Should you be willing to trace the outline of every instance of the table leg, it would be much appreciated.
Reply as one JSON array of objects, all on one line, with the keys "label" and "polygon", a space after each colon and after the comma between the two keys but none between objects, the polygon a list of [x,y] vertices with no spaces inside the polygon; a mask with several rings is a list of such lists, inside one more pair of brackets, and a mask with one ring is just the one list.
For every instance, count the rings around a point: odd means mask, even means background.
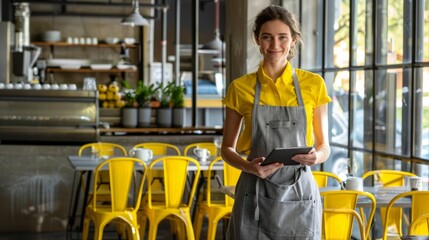
[{"label": "table leg", "polygon": [[80,193],[79,189],[82,183],[82,179],[80,176],[79,181],[79,182],[76,187],[76,180],[77,172],[75,172],[74,175],[73,179],[72,192],[72,196],[70,199],[69,210],[67,228],[67,239],[71,239],[71,235],[73,230],[74,225],[76,216],[77,207],[79,199]]}]

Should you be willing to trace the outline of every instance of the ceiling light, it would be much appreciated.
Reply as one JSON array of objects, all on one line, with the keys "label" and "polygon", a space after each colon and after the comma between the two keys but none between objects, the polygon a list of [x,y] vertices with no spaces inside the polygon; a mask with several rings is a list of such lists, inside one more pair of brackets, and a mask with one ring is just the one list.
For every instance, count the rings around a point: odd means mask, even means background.
[{"label": "ceiling light", "polygon": [[125,25],[136,26],[145,26],[149,25],[149,24],[148,20],[142,17],[139,11],[139,0],[133,0],[133,9],[132,13],[128,16],[122,19],[121,23]]}]

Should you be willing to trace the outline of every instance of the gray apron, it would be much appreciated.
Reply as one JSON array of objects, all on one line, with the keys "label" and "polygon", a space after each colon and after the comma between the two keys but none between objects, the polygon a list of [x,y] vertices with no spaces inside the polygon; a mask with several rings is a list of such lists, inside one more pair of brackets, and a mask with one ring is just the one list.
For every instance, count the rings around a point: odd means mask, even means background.
[{"label": "gray apron", "polygon": [[[322,210],[319,191],[311,172],[311,167],[303,165],[295,165],[293,166],[285,166],[266,178],[262,179],[252,174],[243,172],[237,183],[235,194],[235,201],[227,234],[227,239],[317,239],[321,239],[321,214]],[[261,87],[258,78],[256,82],[252,124],[252,145],[249,160],[262,156],[266,156],[275,147],[287,147],[306,146],[306,114],[299,84],[294,69],[292,69],[295,89],[299,106],[273,106],[259,105]]]}]

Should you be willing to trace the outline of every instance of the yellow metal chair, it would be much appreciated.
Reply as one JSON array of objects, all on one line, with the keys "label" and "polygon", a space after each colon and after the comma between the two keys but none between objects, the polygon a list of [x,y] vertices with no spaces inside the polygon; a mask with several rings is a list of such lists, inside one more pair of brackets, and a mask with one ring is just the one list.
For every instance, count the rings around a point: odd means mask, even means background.
[{"label": "yellow metal chair", "polygon": [[[361,238],[359,239],[366,239],[365,229],[363,221],[360,215],[355,210],[349,209],[343,208],[345,209],[323,209],[323,226],[324,238],[322,238],[326,240],[335,239],[350,239],[345,237],[345,235],[340,235],[345,232],[337,231],[338,228],[343,229],[351,228],[345,224],[350,224],[350,219],[354,217],[357,220],[360,232]],[[351,233],[347,233],[346,235],[351,235]]]},{"label": "yellow metal chair", "polygon": [[[417,175],[409,172],[400,171],[396,170],[374,170],[370,171],[364,173],[362,177],[364,182],[366,178],[372,177],[373,183],[378,183],[382,185],[382,187],[387,187],[404,186],[405,182],[405,177],[412,177]],[[391,210],[390,216],[387,220],[387,225],[385,221],[386,208],[380,207],[380,214],[383,226],[388,226],[389,230],[395,229],[397,234],[400,236],[402,235],[402,208],[395,208]]]},{"label": "yellow metal chair", "polygon": [[[365,220],[365,217],[362,212],[360,216],[365,226],[365,236],[368,237],[375,212],[376,208],[376,202],[375,198],[371,193],[359,191],[349,190],[337,190],[333,191],[320,192],[323,199],[323,209],[349,209],[355,211],[358,199],[358,197],[364,197],[370,200],[371,204],[369,216]],[[331,231],[327,232],[322,232],[324,239],[351,239],[351,235],[353,226],[353,215],[349,215],[346,217],[342,217],[342,225],[334,227],[330,226],[325,226],[325,224],[329,224],[329,222],[322,222],[322,229],[328,229],[335,228],[335,237],[327,234],[331,234]]]},{"label": "yellow metal chair", "polygon": [[194,155],[192,151],[193,151],[194,148],[204,148],[208,149],[209,152],[210,150],[210,155],[213,156],[217,156],[218,154],[216,145],[212,142],[198,142],[200,143],[195,143],[189,144],[184,148],[183,155],[188,156]]},{"label": "yellow metal chair", "polygon": [[[133,148],[144,148],[151,149],[153,153],[154,156],[158,156],[175,155],[179,156],[182,154],[181,153],[178,147],[172,144],[157,142],[149,142],[145,143],[140,143],[133,146]],[[153,178],[153,179],[150,183],[152,186],[152,190],[158,190],[162,193],[164,187],[163,186],[162,172],[160,171],[154,170],[152,174]],[[165,196],[163,194],[159,196],[161,197]],[[164,200],[162,199],[158,199],[158,200],[162,201]]]},{"label": "yellow metal chair", "polygon": [[428,236],[429,228],[429,214],[424,214],[414,219],[411,223],[409,227],[408,234],[411,235],[417,236],[420,235]]},{"label": "yellow metal chair", "polygon": [[330,172],[316,171],[312,171],[313,176],[315,179],[319,188],[324,187],[328,187],[329,179],[334,179],[341,187],[342,181],[336,174]]},{"label": "yellow metal chair", "polygon": [[[190,240],[195,239],[190,212],[198,181],[200,174],[200,163],[191,157],[181,156],[167,156],[153,160],[148,168],[148,182],[151,182],[153,178],[153,170],[159,168],[163,169],[163,173],[165,196],[165,201],[161,202],[157,201],[152,201],[152,186],[148,185],[147,193],[148,195],[147,202],[142,203],[141,226],[140,233],[142,240],[144,238],[146,223],[148,219],[150,227],[148,239],[152,240],[156,239],[158,224],[164,219],[172,215],[181,220],[186,230],[186,238]],[[191,186],[189,192],[186,187],[186,183],[188,175],[188,168],[190,165],[194,165],[196,169],[191,182]],[[182,226],[180,223],[178,226]]]},{"label": "yellow metal chair", "polygon": [[[95,142],[93,143],[89,143],[84,145],[79,148],[78,153],[79,156],[85,155],[89,155],[93,153],[97,153],[98,157],[103,158],[107,157],[107,156],[111,157],[116,156],[127,156],[127,152],[125,148],[119,144],[104,142]],[[109,177],[106,173],[99,173],[100,181],[98,181],[97,191],[99,195],[99,200],[103,199],[105,201],[110,201]],[[92,194],[90,194],[88,199],[91,199]],[[104,197],[101,196],[104,195]]]},{"label": "yellow metal chair", "polygon": [[[429,214],[429,204],[427,204],[429,197],[429,191],[409,191],[397,195],[391,200],[386,208],[385,223],[389,219],[391,219],[392,210],[398,209],[394,205],[399,199],[411,197],[411,224],[410,229],[412,225],[414,235],[415,234],[424,235],[429,235],[429,230],[427,226],[427,219],[425,224],[425,222],[416,220],[425,215]],[[387,239],[388,231],[388,226],[384,225],[383,228],[383,232],[382,239],[385,240]],[[402,237],[402,231],[400,235]]]},{"label": "yellow metal chair", "polygon": [[[91,220],[94,222],[94,239],[103,240],[103,232],[105,225],[112,221],[118,222],[118,219],[123,220],[119,223],[128,225],[132,231],[128,231],[133,237],[136,240],[140,239],[139,232],[139,227],[137,217],[137,212],[139,208],[142,194],[143,186],[146,179],[147,172],[145,163],[141,160],[136,158],[120,157],[106,160],[100,163],[95,170],[94,183],[100,182],[99,174],[107,172],[109,176],[110,188],[110,204],[100,203],[97,190],[97,184],[94,184],[94,195],[87,207],[84,219],[82,240],[86,240],[88,237],[89,227]],[[135,181],[134,175],[137,171],[142,172],[142,176]],[[129,201],[129,196],[134,196],[133,201]],[[132,186],[136,186],[137,193]]]},{"label": "yellow metal chair", "polygon": [[[206,200],[198,203],[196,217],[194,224],[196,239],[200,238],[204,215],[208,218],[208,227],[207,240],[214,240],[216,235],[216,229],[219,220],[231,213],[234,200],[230,197],[224,194],[224,199],[216,201],[212,199],[211,186],[211,181],[207,181],[206,194]],[[239,169],[233,167],[225,162],[223,162],[224,167],[223,174],[223,186],[235,186],[241,173]],[[217,157],[216,159],[212,160],[209,166],[208,179],[212,178],[211,177],[211,170],[216,162],[223,161],[221,157]]]}]

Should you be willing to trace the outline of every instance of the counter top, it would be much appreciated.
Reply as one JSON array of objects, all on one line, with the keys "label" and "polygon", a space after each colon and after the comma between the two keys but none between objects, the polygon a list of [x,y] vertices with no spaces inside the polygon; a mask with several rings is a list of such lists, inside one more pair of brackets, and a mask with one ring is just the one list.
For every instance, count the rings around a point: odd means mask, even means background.
[{"label": "counter top", "polygon": [[194,127],[172,128],[164,128],[150,127],[148,128],[118,128],[100,129],[100,134],[105,135],[113,134],[114,135],[120,135],[141,134],[223,134],[223,127]]}]

